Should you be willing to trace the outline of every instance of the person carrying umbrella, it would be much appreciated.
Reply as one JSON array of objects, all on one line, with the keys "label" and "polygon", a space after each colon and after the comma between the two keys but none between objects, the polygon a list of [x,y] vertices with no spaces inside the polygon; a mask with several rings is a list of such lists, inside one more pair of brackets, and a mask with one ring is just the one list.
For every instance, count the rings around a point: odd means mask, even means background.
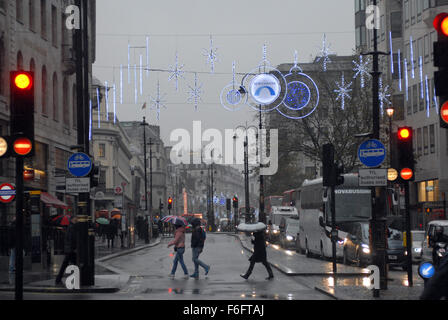
[{"label": "person carrying umbrella", "polygon": [[173,263],[173,267],[170,275],[171,279],[174,279],[177,268],[178,263],[180,263],[182,268],[184,272],[184,278],[187,279],[189,275],[188,270],[184,262],[183,257],[185,250],[185,232],[186,230],[183,223],[179,219],[175,225],[176,230],[174,239],[168,243],[168,248],[173,246],[176,253]]},{"label": "person carrying umbrella", "polygon": [[252,242],[254,246],[254,251],[253,255],[249,258],[250,264],[249,268],[245,274],[240,274],[241,277],[247,280],[251,274],[256,263],[262,263],[265,267],[269,275],[265,280],[270,280],[274,278],[273,272],[267,260],[266,249],[266,243],[264,237],[264,230],[258,230],[253,232],[254,238]]},{"label": "person carrying umbrella", "polygon": [[72,216],[70,222],[70,223],[66,231],[64,245],[64,249],[65,257],[61,266],[58,274],[55,281],[56,285],[62,285],[62,278],[66,268],[71,263],[76,264],[77,255],[76,257],[77,245],[76,230],[77,216]]},{"label": "person carrying umbrella", "polygon": [[207,276],[210,270],[210,266],[199,260],[199,256],[202,252],[204,247],[204,243],[206,238],[206,233],[201,227],[201,222],[197,217],[191,221],[192,229],[193,227],[191,240],[192,256],[192,260],[195,266],[195,270],[191,277],[197,279],[199,278],[199,266],[205,269],[205,275]]}]

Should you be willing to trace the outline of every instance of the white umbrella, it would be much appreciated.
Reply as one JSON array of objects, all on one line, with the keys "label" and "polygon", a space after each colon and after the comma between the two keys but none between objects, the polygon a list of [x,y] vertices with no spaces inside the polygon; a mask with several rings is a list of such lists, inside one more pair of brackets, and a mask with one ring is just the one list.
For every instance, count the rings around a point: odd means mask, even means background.
[{"label": "white umbrella", "polygon": [[264,223],[258,222],[260,223],[250,224],[242,223],[236,228],[240,231],[249,232],[254,232],[263,231],[267,227]]}]

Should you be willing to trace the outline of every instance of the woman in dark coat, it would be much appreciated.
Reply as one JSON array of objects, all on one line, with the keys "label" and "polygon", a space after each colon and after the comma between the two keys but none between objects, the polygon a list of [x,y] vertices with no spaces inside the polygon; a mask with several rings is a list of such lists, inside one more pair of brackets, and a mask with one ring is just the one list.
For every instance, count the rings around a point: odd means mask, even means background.
[{"label": "woman in dark coat", "polygon": [[265,267],[269,275],[265,280],[270,280],[274,278],[272,270],[267,260],[266,249],[266,245],[264,237],[264,231],[253,232],[254,238],[255,239],[251,241],[254,245],[254,251],[253,255],[249,258],[250,264],[249,268],[245,274],[239,275],[245,279],[248,279],[251,274],[256,263],[262,263]]}]

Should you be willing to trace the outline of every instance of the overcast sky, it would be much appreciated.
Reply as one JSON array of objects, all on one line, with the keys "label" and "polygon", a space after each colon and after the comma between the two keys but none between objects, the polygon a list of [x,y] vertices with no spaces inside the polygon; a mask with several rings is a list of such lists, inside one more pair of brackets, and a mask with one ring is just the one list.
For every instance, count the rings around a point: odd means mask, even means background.
[{"label": "overcast sky", "polygon": [[[355,40],[354,25],[354,0],[278,0],[274,1],[260,0],[165,0],[161,1],[135,0],[97,0],[97,49],[93,75],[103,82],[107,81],[111,86],[115,81],[117,88],[117,113],[120,121],[141,121],[145,115],[150,123],[160,125],[163,139],[169,146],[169,136],[172,130],[182,128],[192,131],[192,121],[202,121],[202,128],[231,129],[252,120],[256,114],[254,110],[246,107],[239,111],[229,112],[221,106],[219,97],[222,89],[232,81],[232,61],[236,62],[236,71],[242,73],[249,72],[257,67],[262,57],[263,43],[267,44],[267,57],[273,67],[283,63],[293,63],[294,51],[298,50],[300,62],[308,62],[319,53],[325,32],[332,51],[340,55],[352,55]],[[143,95],[138,94],[138,103],[134,103],[134,71],[131,72],[131,82],[129,86],[127,69],[123,71],[124,97],[123,106],[119,102],[120,63],[127,67],[127,46],[146,47],[146,36],[150,36],[150,69],[169,70],[175,63],[175,55],[177,50],[182,70],[198,72],[199,81],[202,85],[202,100],[196,113],[194,104],[188,104],[189,86],[194,87],[194,73],[186,73],[179,83],[179,90],[175,91],[175,80],[169,81],[170,72],[150,72],[148,79],[143,72]],[[211,34],[220,60],[215,64],[215,75],[211,73],[202,49],[208,49],[210,45]],[[156,97],[157,80],[167,108],[162,110],[158,122],[155,110],[150,110],[151,102],[149,96]],[[146,66],[146,48],[132,48],[131,53],[131,64],[139,66],[140,54],[144,56],[142,65]],[[141,110],[144,102],[148,104],[146,112]],[[238,75],[236,81],[240,82],[242,77]],[[137,83],[141,79],[138,72]]]}]

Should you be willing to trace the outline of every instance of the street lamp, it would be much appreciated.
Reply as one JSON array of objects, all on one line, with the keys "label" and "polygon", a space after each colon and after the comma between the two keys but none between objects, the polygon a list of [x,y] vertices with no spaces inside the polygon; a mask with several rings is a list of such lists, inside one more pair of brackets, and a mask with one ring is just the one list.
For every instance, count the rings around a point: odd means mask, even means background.
[{"label": "street lamp", "polygon": [[392,119],[394,115],[395,110],[393,106],[389,106],[386,110],[386,113],[389,119],[389,165],[391,168],[392,164],[392,156],[391,158],[392,150]]}]

